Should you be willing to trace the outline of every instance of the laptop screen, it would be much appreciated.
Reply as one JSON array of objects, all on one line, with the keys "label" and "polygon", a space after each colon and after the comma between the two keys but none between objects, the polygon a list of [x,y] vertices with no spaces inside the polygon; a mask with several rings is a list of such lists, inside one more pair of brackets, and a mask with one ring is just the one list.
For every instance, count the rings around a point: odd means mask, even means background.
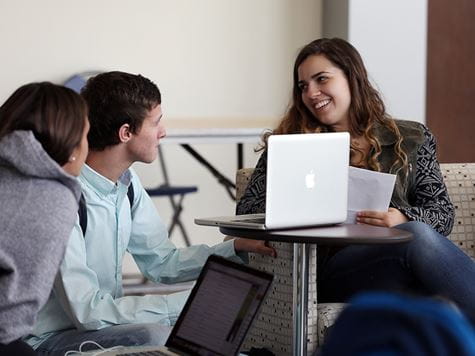
[{"label": "laptop screen", "polygon": [[191,354],[202,355],[236,355],[253,320],[272,282],[272,275],[213,255],[209,258],[180,315],[167,341],[166,346],[176,350]]}]

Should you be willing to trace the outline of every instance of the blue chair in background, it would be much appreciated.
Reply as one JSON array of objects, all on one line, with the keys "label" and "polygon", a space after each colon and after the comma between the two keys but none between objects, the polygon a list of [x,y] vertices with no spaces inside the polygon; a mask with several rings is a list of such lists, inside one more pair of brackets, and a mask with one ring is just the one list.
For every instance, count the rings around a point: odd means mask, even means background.
[{"label": "blue chair in background", "polygon": [[73,75],[66,80],[63,84],[64,86],[69,88],[79,93],[86,83],[89,78],[93,76],[101,73],[101,71],[93,70],[92,71],[88,71],[76,74]]},{"label": "blue chair in background", "polygon": [[[164,183],[154,188],[147,188],[146,191],[152,197],[168,197],[173,210],[171,221],[168,230],[169,236],[171,236],[176,226],[180,229],[183,238],[187,247],[191,245],[190,240],[183,223],[180,218],[183,208],[183,201],[186,195],[198,191],[198,186],[173,186],[169,184],[169,180],[162,149],[159,148],[159,162],[164,179]],[[174,200],[176,196],[178,199]]]},{"label": "blue chair in background", "polygon": [[64,82],[64,86],[69,88],[73,90],[78,93],[79,93],[82,88],[85,84],[86,83],[86,79],[83,77],[79,75],[73,75],[73,76],[69,78]]}]

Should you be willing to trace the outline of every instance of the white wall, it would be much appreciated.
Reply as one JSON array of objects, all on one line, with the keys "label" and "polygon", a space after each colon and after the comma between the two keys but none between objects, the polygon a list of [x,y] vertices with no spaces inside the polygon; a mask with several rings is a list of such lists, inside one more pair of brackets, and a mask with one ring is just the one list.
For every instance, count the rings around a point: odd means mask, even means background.
[{"label": "white wall", "polygon": [[341,36],[349,41],[355,46],[362,56],[372,81],[381,92],[388,110],[394,117],[399,118],[425,122],[426,87],[427,25],[427,0],[325,0],[323,6],[326,14],[323,18],[324,36]]},{"label": "white wall", "polygon": [[[0,2],[0,41],[1,45],[0,88],[0,101],[3,102],[14,89],[26,82],[48,80],[61,83],[72,74],[90,70],[121,70],[145,75],[157,83],[163,94],[164,122],[184,118],[279,118],[288,104],[291,87],[291,68],[298,48],[321,35],[321,0],[315,0],[143,0],[137,1],[115,0],[85,0],[79,1],[45,0],[40,1],[16,0]],[[164,149],[171,177],[173,183],[199,185],[199,193],[189,196],[185,201],[184,218],[194,242],[214,243],[222,238],[214,229],[193,226],[193,217],[233,213],[234,204],[217,184],[212,176],[178,146],[166,145]],[[234,145],[201,145],[196,148],[233,179],[236,168]],[[157,163],[150,165],[135,165],[145,185],[150,186],[162,182]],[[166,221],[170,213],[168,200],[158,199],[156,204]],[[252,145],[246,145],[246,166],[254,166],[257,156],[252,153]]]}]

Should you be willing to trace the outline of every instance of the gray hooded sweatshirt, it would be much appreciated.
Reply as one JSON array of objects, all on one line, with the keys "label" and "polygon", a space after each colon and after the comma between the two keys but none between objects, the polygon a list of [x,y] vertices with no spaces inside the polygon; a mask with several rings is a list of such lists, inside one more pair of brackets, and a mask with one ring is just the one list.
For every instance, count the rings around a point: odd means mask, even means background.
[{"label": "gray hooded sweatshirt", "polygon": [[47,300],[58,268],[64,254],[68,239],[77,216],[80,187],[74,177],[66,173],[44,150],[31,131],[16,131],[0,139],[0,343],[7,344],[30,333],[36,320],[37,313]]}]

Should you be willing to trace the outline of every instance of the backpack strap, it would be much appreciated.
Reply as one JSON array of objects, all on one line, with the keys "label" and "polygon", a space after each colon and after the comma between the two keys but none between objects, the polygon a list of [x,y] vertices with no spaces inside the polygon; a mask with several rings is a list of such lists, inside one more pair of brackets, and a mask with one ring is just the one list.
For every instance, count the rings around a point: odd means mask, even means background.
[{"label": "backpack strap", "polygon": [[[87,210],[85,197],[82,193],[79,202],[79,207],[78,211],[79,219],[79,223],[84,237],[87,229]],[[127,195],[129,202],[131,210],[132,209],[134,198],[134,191],[132,183],[130,183],[128,188]]]},{"label": "backpack strap", "polygon": [[134,200],[134,190],[132,182],[129,185],[127,193],[127,195],[130,205],[130,209],[132,212],[132,208]]},{"label": "backpack strap", "polygon": [[83,193],[81,193],[79,204],[78,214],[79,216],[79,223],[84,237],[87,227],[87,210],[86,205],[85,198]]}]

